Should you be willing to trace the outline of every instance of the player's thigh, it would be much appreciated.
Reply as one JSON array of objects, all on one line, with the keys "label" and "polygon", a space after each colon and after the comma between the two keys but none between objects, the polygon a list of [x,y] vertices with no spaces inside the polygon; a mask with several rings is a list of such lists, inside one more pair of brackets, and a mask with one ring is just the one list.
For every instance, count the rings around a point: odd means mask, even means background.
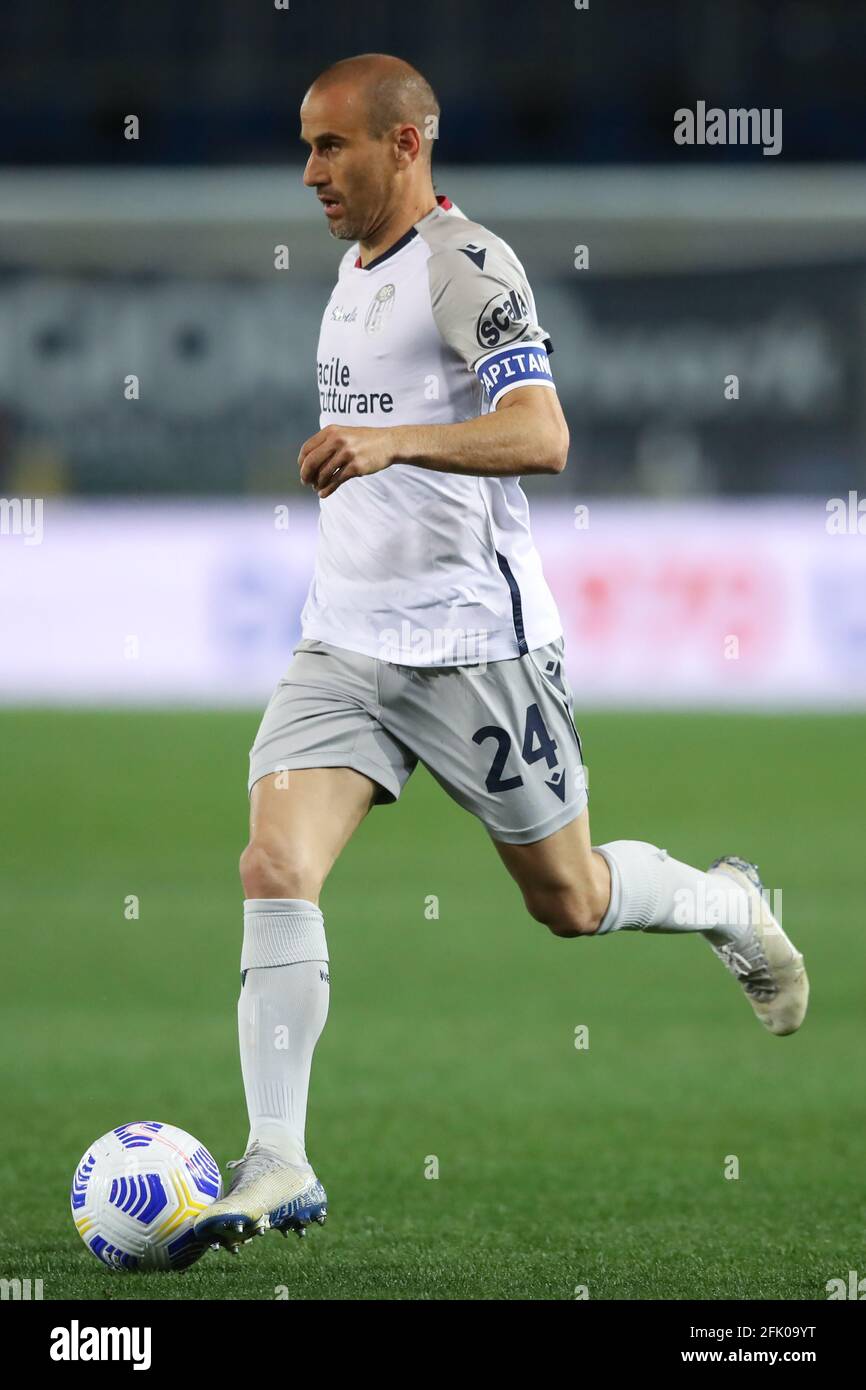
[{"label": "player's thigh", "polygon": [[373,802],[396,801],[415,764],[411,755],[378,723],[377,661],[316,640],[305,639],[294,649],[292,661],[268,703],[250,752],[249,786],[251,803],[250,842],[241,859],[241,875],[247,897],[297,897],[317,902],[321,887],[339,853]]},{"label": "player's thigh", "polygon": [[569,936],[589,934],[595,931],[607,908],[610,894],[610,880],[606,860],[592,850],[588,807],[566,825],[538,841],[521,844],[493,840],[501,859],[521,890],[528,912],[558,935]]},{"label": "player's thigh", "polygon": [[250,841],[241,858],[241,876],[247,897],[295,897],[317,902],[321,888],[336,859],[374,802],[378,789],[376,782],[350,767],[287,769],[261,777],[252,787],[250,799]]}]

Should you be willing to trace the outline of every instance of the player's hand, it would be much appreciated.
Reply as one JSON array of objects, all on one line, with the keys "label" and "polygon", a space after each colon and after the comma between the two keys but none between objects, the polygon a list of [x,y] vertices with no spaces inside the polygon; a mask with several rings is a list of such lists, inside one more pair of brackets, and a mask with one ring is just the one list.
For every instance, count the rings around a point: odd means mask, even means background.
[{"label": "player's hand", "polygon": [[298,459],[301,481],[315,488],[320,498],[328,497],[344,482],[351,478],[370,475],[384,469],[394,460],[397,430],[392,428],[350,426],[330,424],[310,437],[302,446]]}]

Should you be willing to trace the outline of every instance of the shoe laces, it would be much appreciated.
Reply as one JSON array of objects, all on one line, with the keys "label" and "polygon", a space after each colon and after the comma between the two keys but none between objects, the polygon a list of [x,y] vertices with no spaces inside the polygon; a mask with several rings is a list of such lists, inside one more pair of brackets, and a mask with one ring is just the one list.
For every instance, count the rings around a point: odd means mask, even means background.
[{"label": "shoe laces", "polygon": [[231,1186],[231,1191],[237,1191],[241,1187],[254,1182],[271,1171],[279,1161],[276,1154],[254,1141],[243,1157],[238,1160],[229,1161],[226,1165],[227,1169],[241,1169]]},{"label": "shoe laces", "polygon": [[719,947],[713,946],[714,952],[729,970],[741,983],[746,993],[760,1002],[770,1001],[778,992],[778,985],[773,976],[765,954],[757,937],[746,943],[738,945],[727,943]]}]

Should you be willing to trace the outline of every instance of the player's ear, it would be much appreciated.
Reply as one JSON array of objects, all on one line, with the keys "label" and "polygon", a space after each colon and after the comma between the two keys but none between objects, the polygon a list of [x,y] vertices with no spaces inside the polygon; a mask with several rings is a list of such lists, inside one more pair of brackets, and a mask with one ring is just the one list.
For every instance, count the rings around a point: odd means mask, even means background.
[{"label": "player's ear", "polygon": [[395,128],[395,145],[398,161],[401,166],[409,165],[418,157],[421,147],[421,139],[418,129],[413,125],[405,125]]}]

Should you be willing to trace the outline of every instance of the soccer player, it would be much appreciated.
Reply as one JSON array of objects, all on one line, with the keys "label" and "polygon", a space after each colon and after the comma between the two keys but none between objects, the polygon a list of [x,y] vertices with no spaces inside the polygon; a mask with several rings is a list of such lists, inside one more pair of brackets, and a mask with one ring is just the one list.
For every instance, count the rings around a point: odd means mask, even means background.
[{"label": "soccer player", "polygon": [[520,474],[562,472],[570,442],[549,362],[552,345],[540,324],[524,269],[511,247],[434,192],[430,158],[440,110],[433,91],[417,70],[393,56],[370,54],[339,61],[313,82],[301,105],[302,139],[310,150],[303,181],[317,196],[331,236],[349,242],[322,320],[317,367],[322,427],[300,448],[300,477],[321,499],[318,550],[298,647],[266,710],[250,756],[251,830],[240,864],[245,898],[238,1023],[250,1134],[229,1191],[195,1225],[200,1236],[231,1249],[269,1228],[300,1231],[326,1215],[326,1195],[306,1157],[304,1133],[311,1060],[329,1008],[329,966],[320,892],[337,857],[371,806],[394,801],[420,759],[450,796],[482,821],[532,916],[561,938],[603,937],[617,931],[700,932],[742,986],[761,1023],[775,1035],[794,1032],[805,1016],[809,988],[802,959],[770,912],[754,865],[735,856],[718,859],[704,873],[643,840],[591,845],[584,771],[565,666],[561,622],[533,544]]}]

